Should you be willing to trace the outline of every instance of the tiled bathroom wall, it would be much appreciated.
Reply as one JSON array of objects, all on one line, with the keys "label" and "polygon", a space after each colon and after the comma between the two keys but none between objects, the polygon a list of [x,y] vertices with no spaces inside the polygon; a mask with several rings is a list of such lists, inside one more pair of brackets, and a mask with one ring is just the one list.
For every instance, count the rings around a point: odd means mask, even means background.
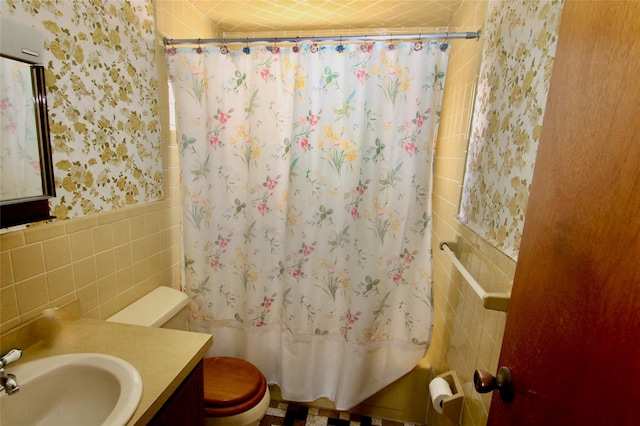
[{"label": "tiled bathroom wall", "polygon": [[53,223],[5,233],[0,236],[1,276],[1,302],[0,313],[2,333],[39,315],[45,308],[59,306],[78,298],[82,316],[102,319],[106,318],[159,285],[171,286],[179,281],[180,274],[179,263],[180,254],[179,229],[170,200],[165,200],[110,212],[92,215],[77,219]]},{"label": "tiled bathroom wall", "polygon": [[[442,241],[454,242],[457,256],[477,281],[489,292],[507,292],[511,289],[516,263],[512,252],[505,249],[483,233],[481,237],[457,219],[467,159],[467,144],[471,135],[473,118],[483,114],[497,117],[504,125],[515,111],[508,106],[487,110],[484,99],[508,99],[514,86],[499,84],[484,84],[484,97],[478,101],[475,92],[482,64],[492,77],[501,81],[503,73],[496,73],[492,66],[503,61],[500,55],[517,56],[520,63],[536,62],[539,48],[547,65],[555,47],[554,29],[562,5],[561,1],[515,3],[504,0],[492,0],[483,2],[465,1],[451,26],[482,28],[483,36],[481,43],[474,45],[454,41],[436,153],[434,188],[434,289],[436,318],[434,336],[437,347],[433,345],[429,353],[436,374],[449,370],[455,371],[462,384],[465,400],[462,415],[462,425],[485,425],[490,408],[491,394],[479,395],[473,388],[473,375],[476,368],[496,373],[507,314],[485,309],[481,301],[455,268],[445,253],[437,248]],[[509,157],[522,143],[522,136],[504,139],[507,152],[498,162],[506,174],[509,170]],[[507,73],[513,79],[524,81],[530,69],[529,65],[515,68]],[[430,409],[429,426],[454,424]],[[528,90],[520,94],[525,105],[531,99],[546,95],[546,91]],[[513,27],[535,40],[536,53],[526,46],[526,38],[513,36]],[[495,126],[481,136],[480,144],[491,145]],[[472,179],[469,183],[474,191],[483,192],[484,185]],[[499,224],[504,222],[491,215],[493,226],[490,232],[498,232]],[[505,39],[506,35],[516,37],[517,46]],[[534,142],[536,131],[532,137],[524,136],[527,142]],[[550,74],[550,66],[546,66],[544,75]],[[536,112],[541,118],[543,111],[538,108]],[[524,218],[518,213],[514,220]]]},{"label": "tiled bathroom wall", "polygon": [[[451,319],[451,310],[448,306],[448,277],[444,267],[450,268],[449,264],[443,264],[443,258],[438,248],[440,241],[454,240],[456,236],[457,221],[455,219],[459,202],[468,140],[468,131],[472,112],[476,81],[479,68],[482,41],[460,40],[452,40],[441,119],[435,153],[433,189],[433,239],[432,243],[434,260],[434,326],[432,342],[427,355],[430,359],[437,375],[446,369],[446,350],[448,343],[447,324]],[[480,29],[484,22],[484,16],[487,6],[486,2],[466,2],[455,16],[453,24],[459,28],[467,28]]]},{"label": "tiled bathroom wall", "polygon": [[[435,320],[433,341],[428,354],[436,375],[449,370],[455,371],[462,384],[465,397],[461,423],[466,426],[486,424],[491,396],[482,396],[473,390],[472,381],[474,369],[481,368],[492,372],[496,369],[507,314],[484,309],[480,299],[473,292],[444,252],[439,249],[440,241],[457,242],[458,256],[462,262],[487,291],[509,291],[516,263],[456,220],[460,201],[478,75],[482,58],[483,39],[477,42],[453,40],[440,129],[437,143],[434,176],[434,192],[433,223]],[[489,1],[465,1],[452,22],[452,27],[463,28],[484,29]],[[428,426],[446,426],[456,424],[429,407]]]}]

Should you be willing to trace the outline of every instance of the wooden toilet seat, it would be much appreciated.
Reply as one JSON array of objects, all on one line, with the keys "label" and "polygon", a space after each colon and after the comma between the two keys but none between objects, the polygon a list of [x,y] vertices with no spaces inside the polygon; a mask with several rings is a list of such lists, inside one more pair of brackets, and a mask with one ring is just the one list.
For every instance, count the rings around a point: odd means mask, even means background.
[{"label": "wooden toilet seat", "polygon": [[244,412],[252,408],[260,402],[266,393],[267,387],[266,378],[254,365],[241,359],[230,357],[212,357],[203,359],[204,379],[204,395],[205,415],[212,417],[226,417]]}]

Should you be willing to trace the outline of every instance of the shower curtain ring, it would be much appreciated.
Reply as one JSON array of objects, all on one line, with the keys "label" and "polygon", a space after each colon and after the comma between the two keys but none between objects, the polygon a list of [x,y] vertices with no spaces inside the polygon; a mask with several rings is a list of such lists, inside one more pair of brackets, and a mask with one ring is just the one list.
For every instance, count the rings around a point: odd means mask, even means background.
[{"label": "shower curtain ring", "polygon": [[342,43],[342,36],[340,36],[340,43],[337,47],[336,45],[336,50],[338,53],[342,53],[345,49],[345,48]]},{"label": "shower curtain ring", "polygon": [[414,43],[414,50],[416,51],[420,51],[423,47],[423,45],[421,39],[421,34],[420,32],[418,41]]},{"label": "shower curtain ring", "polygon": [[393,36],[391,33],[389,43],[387,47],[388,50],[394,50],[395,48],[395,46],[393,42]]},{"label": "shower curtain ring", "polygon": [[173,39],[170,39],[169,44],[170,48],[168,50],[168,54],[171,55],[175,55],[177,51],[177,50],[173,44]]},{"label": "shower curtain ring", "polygon": [[274,55],[279,53],[280,49],[277,45],[277,37],[274,38],[274,43],[272,47],[271,48],[271,53],[274,54]]},{"label": "shower curtain ring", "polygon": [[246,45],[242,50],[244,54],[250,54],[250,50],[248,38],[247,36],[246,41]]},{"label": "shower curtain ring", "polygon": [[299,36],[297,36],[295,40],[295,44],[292,50],[293,50],[294,53],[298,53],[299,51],[299,47],[298,43],[299,39]]},{"label": "shower curtain ring", "polygon": [[439,47],[442,52],[446,52],[447,48],[448,50],[449,45],[447,41],[448,41],[448,32],[446,32],[445,39],[440,45]]},{"label": "shower curtain ring", "polygon": [[226,55],[229,51],[228,47],[226,45],[226,41],[227,40],[223,39],[223,46],[221,46],[220,51],[223,55]]},{"label": "shower curtain ring", "polygon": [[368,50],[367,35],[365,34],[363,38],[364,38],[363,42],[365,43],[359,47],[363,53],[366,53]]},{"label": "shower curtain ring", "polygon": [[204,51],[203,50],[200,43],[201,43],[201,39],[199,37],[198,40],[198,46],[196,50],[197,53],[200,54]]}]

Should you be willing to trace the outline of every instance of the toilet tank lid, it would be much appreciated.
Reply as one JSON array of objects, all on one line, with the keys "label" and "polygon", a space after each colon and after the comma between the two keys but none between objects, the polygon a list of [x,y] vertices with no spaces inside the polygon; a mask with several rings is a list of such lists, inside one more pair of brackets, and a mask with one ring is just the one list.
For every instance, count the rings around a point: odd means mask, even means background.
[{"label": "toilet tank lid", "polygon": [[167,287],[158,287],[149,293],[112,316],[107,319],[107,321],[121,323],[136,325],[156,327],[160,327],[168,321],[187,305],[189,300],[187,295],[175,289]]}]

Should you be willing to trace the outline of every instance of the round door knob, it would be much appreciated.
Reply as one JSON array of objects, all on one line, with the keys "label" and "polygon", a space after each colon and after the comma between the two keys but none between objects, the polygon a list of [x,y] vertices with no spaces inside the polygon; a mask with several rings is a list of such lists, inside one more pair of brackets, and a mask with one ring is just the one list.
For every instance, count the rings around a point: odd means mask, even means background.
[{"label": "round door knob", "polygon": [[507,367],[500,367],[495,377],[485,370],[476,370],[474,374],[474,386],[476,391],[480,393],[487,393],[496,390],[498,391],[502,400],[507,401],[511,401],[514,396],[511,372]]}]

